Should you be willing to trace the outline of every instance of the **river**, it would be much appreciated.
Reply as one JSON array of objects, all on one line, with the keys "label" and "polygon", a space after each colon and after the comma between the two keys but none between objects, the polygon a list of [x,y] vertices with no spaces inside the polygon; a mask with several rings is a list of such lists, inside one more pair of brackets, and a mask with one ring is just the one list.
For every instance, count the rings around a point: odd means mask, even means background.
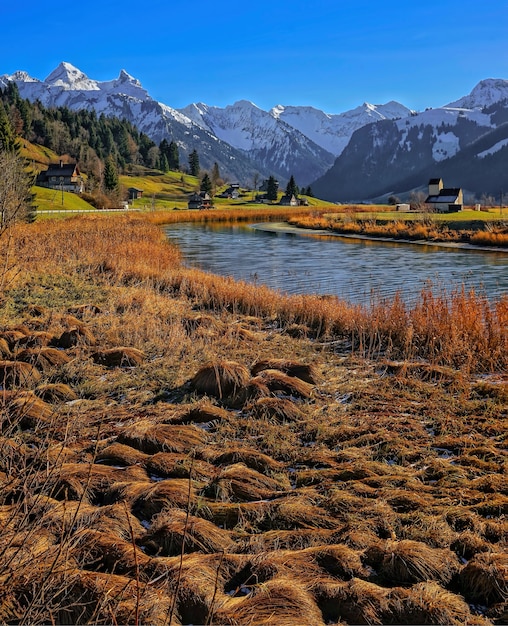
[{"label": "river", "polygon": [[508,253],[483,251],[353,239],[329,236],[323,237],[278,231],[269,233],[260,225],[228,225],[183,223],[165,226],[165,233],[169,239],[178,245],[188,266],[270,287],[279,291],[288,293],[333,294],[351,302],[366,303],[372,298],[389,297],[399,292],[406,302],[415,299],[423,287],[430,284],[437,290],[453,291],[464,285],[467,289],[474,288],[495,300],[508,293]]}]

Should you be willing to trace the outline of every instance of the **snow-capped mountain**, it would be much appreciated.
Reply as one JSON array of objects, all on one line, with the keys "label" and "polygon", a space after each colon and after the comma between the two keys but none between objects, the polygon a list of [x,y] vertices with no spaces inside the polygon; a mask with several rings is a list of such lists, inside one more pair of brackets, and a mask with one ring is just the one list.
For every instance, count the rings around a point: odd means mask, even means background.
[{"label": "snow-capped mountain", "polygon": [[469,95],[463,97],[456,101],[445,106],[447,108],[481,109],[492,105],[498,102],[508,99],[508,80],[500,79],[486,79],[479,82],[473,89]]},{"label": "snow-capped mountain", "polygon": [[389,194],[403,194],[425,186],[429,178],[438,177],[445,179],[446,186],[463,188],[478,197],[482,194],[497,196],[508,183],[508,80],[486,80],[477,85],[470,94],[445,107],[427,110],[403,119],[382,121],[362,127],[353,134],[350,141],[329,171],[312,185],[314,192],[320,197],[336,201],[362,200],[370,198],[380,198]]},{"label": "snow-capped mountain", "polygon": [[250,102],[243,100],[222,108],[197,103],[178,110],[152,99],[140,82],[123,70],[115,80],[94,81],[69,63],[62,63],[42,82],[21,71],[0,77],[0,89],[12,81],[16,83],[21,96],[30,100],[40,100],[44,106],[65,106],[74,110],[83,109],[94,110],[100,114],[128,119],[157,144],[164,138],[178,142],[182,163],[194,148],[198,151],[202,167],[209,170],[217,161],[222,175],[249,185],[256,173],[263,177],[274,175],[283,183],[293,174],[299,185],[311,185],[317,196],[336,201],[363,200],[393,193],[400,194],[425,185],[429,177],[447,177],[446,185],[462,187],[475,193],[495,193],[508,187],[508,80],[484,79],[467,95],[445,106],[417,113],[394,101],[381,105],[364,104],[350,111],[332,115],[309,106],[277,106],[266,112]]},{"label": "snow-capped mountain", "polygon": [[[139,81],[122,70],[117,79],[106,81],[97,81],[90,79],[81,71],[68,63],[63,62],[43,81],[32,78],[25,72],[17,72],[10,76],[5,75],[0,78],[0,88],[5,87],[10,80],[16,83],[21,96],[31,101],[40,100],[45,107],[64,106],[72,110],[94,110],[99,114],[127,119],[158,144],[164,138],[175,140],[179,145],[182,163],[193,148],[198,150],[202,167],[211,168],[216,161],[223,175],[235,180],[247,180],[251,177],[253,166],[251,161],[247,156],[194,123],[175,109],[152,99]],[[260,172],[266,176],[269,172]]]},{"label": "snow-capped mountain", "polygon": [[74,110],[81,109],[95,110],[99,114],[128,119],[158,144],[163,138],[176,140],[179,145],[183,162],[192,149],[197,149],[202,167],[211,168],[214,162],[218,162],[222,175],[248,184],[256,172],[263,177],[273,174],[283,182],[293,174],[300,185],[304,185],[324,174],[331,166],[335,157],[340,154],[356,129],[378,119],[392,119],[407,115],[411,112],[401,104],[371,105],[367,104],[340,115],[330,115],[310,107],[289,107],[277,106],[268,112],[247,101],[241,101],[222,109],[200,103],[178,110],[152,99],[138,80],[122,70],[117,79],[97,82],[69,63],[63,62],[43,82],[22,71],[0,77],[0,88],[10,81],[16,82],[21,96],[30,100],[40,100],[44,106],[64,106]]},{"label": "snow-capped mountain", "polygon": [[391,120],[407,117],[414,112],[398,102],[392,101],[382,105],[375,105],[366,103],[349,111],[339,114],[328,114],[312,107],[278,105],[271,110],[271,114],[277,119],[284,121],[290,126],[298,130],[324,149],[332,153],[335,157],[339,156],[349,142],[353,132],[365,125],[374,122],[387,119]]},{"label": "snow-capped mountain", "polygon": [[202,103],[194,104],[180,110],[181,113],[223,141],[236,148],[245,152],[251,159],[265,170],[271,171],[286,180],[293,174],[300,184],[308,184],[323,172],[323,166],[326,170],[333,164],[333,155],[315,143],[297,129],[246,100],[242,100],[224,108],[212,107]]}]

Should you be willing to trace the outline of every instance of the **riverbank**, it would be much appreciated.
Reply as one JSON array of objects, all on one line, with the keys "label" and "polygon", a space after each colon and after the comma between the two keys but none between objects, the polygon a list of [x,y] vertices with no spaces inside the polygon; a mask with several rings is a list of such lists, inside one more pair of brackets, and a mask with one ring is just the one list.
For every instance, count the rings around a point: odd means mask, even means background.
[{"label": "riverbank", "polygon": [[253,224],[251,227],[268,232],[284,232],[290,234],[296,234],[304,236],[323,236],[362,240],[406,244],[412,244],[422,246],[431,246],[441,248],[460,249],[464,250],[493,252],[504,253],[508,254],[508,249],[500,247],[476,245],[463,242],[444,242],[424,240],[419,240],[389,237],[377,237],[359,234],[339,233],[324,229],[316,229],[293,226],[285,222],[269,222],[260,224]]},{"label": "riverbank", "polygon": [[160,230],[133,216],[84,218],[22,226],[0,242],[1,254],[11,242],[12,273],[5,275],[0,320],[2,391],[0,395],[0,546],[1,622],[10,623],[152,624],[156,625],[277,623],[282,624],[437,623],[491,626],[505,622],[508,567],[506,555],[506,445],[508,303],[495,305],[463,293],[448,301],[428,291],[421,304],[409,309],[398,300],[366,310],[327,297],[284,297],[267,289],[183,268],[179,251],[165,240]]}]

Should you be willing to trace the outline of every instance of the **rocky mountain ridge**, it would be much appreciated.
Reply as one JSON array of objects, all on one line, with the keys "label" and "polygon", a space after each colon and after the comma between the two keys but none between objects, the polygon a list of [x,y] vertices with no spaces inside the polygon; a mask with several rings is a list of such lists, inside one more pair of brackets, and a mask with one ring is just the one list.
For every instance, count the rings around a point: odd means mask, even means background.
[{"label": "rocky mountain ridge", "polygon": [[331,115],[310,106],[276,106],[266,112],[251,102],[242,100],[222,108],[196,102],[180,109],[155,101],[134,77],[122,69],[117,78],[109,81],[95,81],[67,62],[62,62],[44,81],[38,80],[23,72],[0,76],[0,89],[13,80],[17,85],[21,96],[32,101],[39,99],[44,106],[65,106],[72,110],[93,109],[99,114],[127,119],[158,144],[163,138],[178,142],[182,163],[194,148],[198,151],[202,167],[209,170],[216,161],[224,177],[250,185],[255,175],[260,179],[274,174],[283,184],[292,174],[300,185],[311,184],[316,195],[332,201],[356,201],[383,197],[390,193],[403,194],[426,185],[428,175],[446,177],[448,186],[461,186],[475,194],[496,192],[497,188],[508,187],[508,181],[501,164],[508,154],[508,135],[503,126],[508,120],[508,81],[501,79],[487,79],[481,82],[467,95],[443,107],[416,112],[395,101],[380,105],[365,103],[347,112]]}]

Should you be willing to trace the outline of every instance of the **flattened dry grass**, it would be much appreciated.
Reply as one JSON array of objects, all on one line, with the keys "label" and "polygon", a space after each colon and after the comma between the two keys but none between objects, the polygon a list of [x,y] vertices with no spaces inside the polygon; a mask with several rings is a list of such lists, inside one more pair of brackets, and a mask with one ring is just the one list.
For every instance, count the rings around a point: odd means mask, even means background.
[{"label": "flattened dry grass", "polygon": [[[181,267],[170,246],[161,241],[160,232],[135,219],[113,220],[67,220],[65,229],[37,224],[16,248],[20,272],[4,295],[0,347],[4,361],[36,365],[37,379],[17,379],[0,393],[0,522],[4,531],[0,543],[0,620],[12,623],[105,623],[301,623],[302,617],[312,623],[438,623],[486,625],[503,619],[506,594],[506,463],[503,373],[480,378],[477,373],[504,364],[505,304],[491,305],[475,294],[428,294],[411,310],[399,301],[355,308],[332,298],[289,297]],[[121,346],[141,351],[145,358],[133,367],[95,362],[92,356]],[[200,389],[190,382],[202,367],[234,363],[231,388],[228,367]],[[51,348],[70,361],[43,365],[38,357]],[[482,604],[484,615],[475,615],[469,606]]]}]

